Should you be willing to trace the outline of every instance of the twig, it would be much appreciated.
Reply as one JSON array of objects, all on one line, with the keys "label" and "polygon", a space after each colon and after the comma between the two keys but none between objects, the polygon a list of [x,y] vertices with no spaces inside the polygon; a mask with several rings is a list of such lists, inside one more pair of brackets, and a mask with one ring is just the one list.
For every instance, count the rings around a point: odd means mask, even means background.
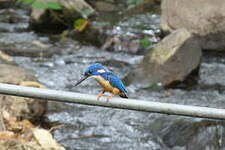
[{"label": "twig", "polygon": [[0,110],[1,108],[0,113],[0,131],[5,131],[6,129],[5,124],[3,118],[3,111],[2,100],[0,100]]}]

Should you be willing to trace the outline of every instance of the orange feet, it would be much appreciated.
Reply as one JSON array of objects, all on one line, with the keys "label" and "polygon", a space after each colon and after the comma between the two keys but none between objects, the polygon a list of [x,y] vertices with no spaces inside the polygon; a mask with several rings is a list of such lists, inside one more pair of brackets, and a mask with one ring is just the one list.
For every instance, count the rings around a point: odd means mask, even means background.
[{"label": "orange feet", "polygon": [[113,96],[115,96],[115,94],[111,94],[113,95],[107,97],[107,100],[108,102],[112,100]]},{"label": "orange feet", "polygon": [[104,92],[103,94],[102,92],[97,95],[97,100],[101,99],[99,98],[103,96],[104,96]]},{"label": "orange feet", "polygon": [[[105,92],[102,92],[97,95],[97,100],[101,99],[100,98],[100,97],[105,96],[104,93]],[[111,101],[114,95],[115,97],[115,94],[114,94],[110,95],[112,96],[107,96],[107,102]]]}]

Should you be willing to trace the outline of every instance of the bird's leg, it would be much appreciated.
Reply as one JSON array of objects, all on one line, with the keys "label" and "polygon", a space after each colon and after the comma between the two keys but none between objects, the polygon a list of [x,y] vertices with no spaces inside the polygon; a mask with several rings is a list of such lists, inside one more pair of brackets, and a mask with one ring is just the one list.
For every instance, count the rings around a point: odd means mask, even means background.
[{"label": "bird's leg", "polygon": [[108,102],[112,100],[113,96],[115,96],[115,94],[113,94],[109,96],[108,95],[107,100]]},{"label": "bird's leg", "polygon": [[104,96],[105,91],[103,91],[97,95],[97,99],[98,101],[100,97]]}]

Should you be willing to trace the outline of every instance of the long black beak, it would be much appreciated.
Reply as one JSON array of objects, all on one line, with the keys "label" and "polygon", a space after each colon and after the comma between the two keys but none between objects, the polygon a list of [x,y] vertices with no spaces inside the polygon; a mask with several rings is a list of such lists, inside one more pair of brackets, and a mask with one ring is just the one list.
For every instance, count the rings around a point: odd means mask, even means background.
[{"label": "long black beak", "polygon": [[89,77],[90,76],[84,76],[83,78],[78,81],[75,85],[76,87],[78,85]]}]

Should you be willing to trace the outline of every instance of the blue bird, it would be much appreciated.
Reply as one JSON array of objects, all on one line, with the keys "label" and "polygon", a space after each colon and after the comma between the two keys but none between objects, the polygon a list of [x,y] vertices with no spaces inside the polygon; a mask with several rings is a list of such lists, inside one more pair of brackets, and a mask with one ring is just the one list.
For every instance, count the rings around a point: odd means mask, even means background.
[{"label": "blue bird", "polygon": [[108,101],[112,99],[113,96],[118,95],[123,98],[128,98],[127,95],[127,91],[122,81],[111,71],[106,67],[101,64],[98,63],[90,65],[85,71],[84,75],[85,76],[74,85],[76,86],[78,85],[82,82],[89,77],[94,77],[95,79],[100,85],[103,89],[103,91],[97,95],[97,99],[99,99],[102,95],[103,97],[105,92],[109,92],[113,94],[107,98]]}]

